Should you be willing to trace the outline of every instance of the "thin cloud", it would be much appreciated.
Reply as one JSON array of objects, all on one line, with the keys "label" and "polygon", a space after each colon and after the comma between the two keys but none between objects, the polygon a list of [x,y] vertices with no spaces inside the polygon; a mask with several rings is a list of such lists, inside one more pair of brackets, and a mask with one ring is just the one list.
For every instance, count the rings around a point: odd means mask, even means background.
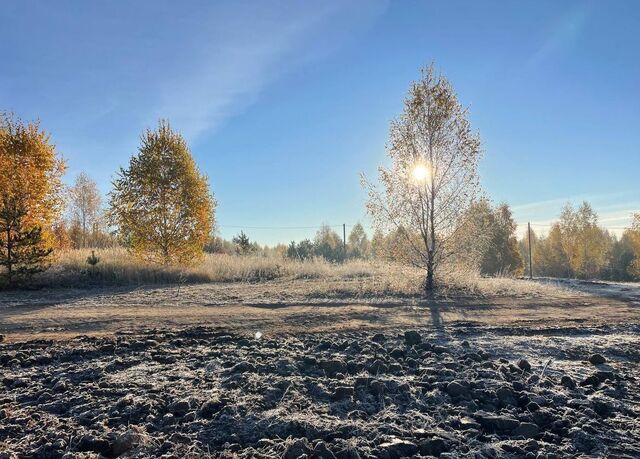
[{"label": "thin cloud", "polygon": [[193,38],[198,41],[193,61],[171,77],[160,83],[160,97],[157,105],[149,117],[152,123],[158,118],[167,118],[191,140],[205,132],[212,132],[228,118],[241,112],[254,102],[267,85],[298,66],[310,63],[320,59],[355,34],[371,25],[385,7],[384,2],[358,3],[356,9],[353,4],[328,2],[309,5],[303,8],[290,3],[271,5],[257,3],[248,8],[221,12],[215,21],[224,23],[224,28],[215,30],[217,37],[202,35]]},{"label": "thin cloud", "polygon": [[568,51],[575,45],[581,36],[591,14],[592,8],[592,3],[581,3],[567,13],[561,16],[552,28],[547,37],[541,45],[528,59],[528,66],[534,68],[555,54]]},{"label": "thin cloud", "polygon": [[[552,210],[563,206],[568,203],[580,203],[584,201],[591,202],[607,202],[615,198],[622,198],[630,196],[638,196],[638,191],[625,191],[623,192],[575,195],[567,197],[556,198],[519,204],[512,206],[512,210],[515,212],[540,211]],[[610,206],[615,206],[626,205],[623,203],[615,203],[606,205]]]}]

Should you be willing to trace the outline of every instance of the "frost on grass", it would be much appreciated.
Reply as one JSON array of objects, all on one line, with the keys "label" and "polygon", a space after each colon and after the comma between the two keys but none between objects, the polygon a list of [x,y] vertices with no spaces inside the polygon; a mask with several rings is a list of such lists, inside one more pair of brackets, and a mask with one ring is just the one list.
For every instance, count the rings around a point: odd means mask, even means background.
[{"label": "frost on grass", "polygon": [[[116,248],[99,251],[101,262],[89,272],[86,268],[86,251],[72,250],[62,253],[52,268],[37,279],[39,285],[52,287],[69,286],[75,287],[82,286],[93,287],[139,285],[165,285],[180,286],[184,284],[219,283],[266,283],[289,282],[303,294],[311,298],[335,297],[340,298],[352,297],[357,298],[394,296],[404,298],[418,298],[423,296],[424,271],[394,263],[371,260],[351,260],[345,263],[335,264],[319,258],[301,261],[269,256],[234,256],[222,254],[207,254],[200,263],[187,267],[168,267],[143,263],[129,256],[125,249]],[[548,297],[561,298],[583,295],[580,291],[558,282],[550,281],[541,282],[509,277],[482,277],[476,270],[443,265],[436,279],[437,295],[443,297],[466,295],[470,296],[530,298]]]}]

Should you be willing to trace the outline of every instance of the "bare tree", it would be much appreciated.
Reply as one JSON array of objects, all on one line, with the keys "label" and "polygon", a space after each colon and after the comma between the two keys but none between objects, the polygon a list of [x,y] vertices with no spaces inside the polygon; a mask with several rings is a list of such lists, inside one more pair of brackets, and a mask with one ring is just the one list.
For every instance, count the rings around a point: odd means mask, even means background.
[{"label": "bare tree", "polygon": [[87,242],[91,233],[95,233],[101,222],[101,198],[96,183],[85,172],[81,172],[77,177],[73,186],[69,188],[69,209],[72,226],[76,228],[76,234],[75,246],[83,248],[88,246]]},{"label": "bare tree", "polygon": [[422,70],[420,80],[413,83],[405,100],[403,113],[390,125],[390,139],[387,151],[391,161],[391,167],[379,167],[379,179],[384,190],[380,191],[363,177],[363,184],[369,191],[368,210],[376,227],[384,232],[397,231],[405,237],[410,252],[409,259],[412,264],[426,270],[425,291],[430,292],[434,286],[434,274],[440,264],[461,249],[454,243],[456,232],[461,226],[466,211],[476,198],[480,191],[477,167],[481,154],[479,136],[472,132],[468,118],[468,109],[462,107],[449,81],[435,71],[432,64]]}]

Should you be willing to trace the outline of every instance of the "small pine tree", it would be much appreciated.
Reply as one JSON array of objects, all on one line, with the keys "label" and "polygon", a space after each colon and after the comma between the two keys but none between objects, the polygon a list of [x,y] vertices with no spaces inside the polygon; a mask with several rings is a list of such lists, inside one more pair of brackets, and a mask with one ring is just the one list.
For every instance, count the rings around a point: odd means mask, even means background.
[{"label": "small pine tree", "polygon": [[287,257],[291,259],[305,260],[313,258],[314,256],[315,247],[311,241],[306,239],[298,243],[292,241],[287,249]]},{"label": "small pine tree", "polygon": [[94,267],[99,263],[100,259],[101,258],[95,255],[95,251],[91,251],[91,255],[86,259],[87,264],[88,264],[92,267]]},{"label": "small pine tree", "polygon": [[43,271],[47,268],[45,260],[52,252],[53,248],[44,246],[41,226],[25,226],[25,219],[28,213],[24,206],[3,204],[0,208],[0,233],[4,235],[0,240],[0,266],[4,268],[2,275],[8,285],[13,286],[18,281],[24,280],[36,273]]},{"label": "small pine tree", "polygon": [[236,249],[237,253],[241,255],[245,255],[251,252],[254,247],[249,238],[242,230],[238,235],[233,238],[233,243],[236,244]]}]

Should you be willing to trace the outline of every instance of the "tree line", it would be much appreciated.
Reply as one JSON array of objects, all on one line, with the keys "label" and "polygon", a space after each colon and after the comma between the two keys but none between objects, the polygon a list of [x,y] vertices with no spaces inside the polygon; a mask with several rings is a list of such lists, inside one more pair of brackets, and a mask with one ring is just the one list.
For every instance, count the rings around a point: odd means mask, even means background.
[{"label": "tree line", "polygon": [[[543,236],[531,231],[531,238],[533,275],[540,276],[627,281],[640,280],[640,213],[635,213],[632,218],[632,223],[619,238],[598,224],[598,215],[588,202],[583,202],[577,209],[568,203],[562,210],[558,220],[551,225],[547,234]],[[529,266],[528,234],[519,241],[519,251],[526,266]]]},{"label": "tree line", "polygon": [[[387,152],[391,165],[380,168],[377,185],[362,175],[362,184],[368,193],[367,209],[375,230],[370,240],[361,224],[353,226],[347,244],[328,226],[321,227],[313,238],[270,249],[252,242],[243,231],[228,242],[215,235],[216,201],[205,175],[200,172],[184,138],[165,121],[142,133],[138,150],[130,159],[128,166],[118,169],[104,210],[97,184],[82,172],[70,188],[62,185],[66,164],[38,122],[26,122],[8,113],[0,116],[0,284],[15,285],[49,266],[55,249],[124,246],[134,256],[146,262],[169,265],[197,263],[205,251],[245,255],[271,251],[298,261],[318,257],[334,262],[357,258],[389,259],[425,270],[424,289],[427,294],[437,287],[439,270],[446,265],[472,266],[484,274],[523,275],[528,264],[528,240],[518,240],[511,210],[507,204],[495,205],[483,197],[477,166],[483,154],[479,134],[471,129],[468,109],[461,105],[451,83],[431,65],[424,68],[419,79],[410,85],[402,113],[390,124]],[[640,277],[640,216],[635,214],[632,226],[619,239],[602,228],[593,209],[586,202],[576,209],[567,205],[546,236],[532,234],[534,275],[631,280]]]},{"label": "tree line", "polygon": [[167,265],[193,263],[200,258],[213,230],[216,201],[209,189],[208,179],[198,169],[184,138],[162,120],[156,129],[143,132],[138,152],[131,157],[128,167],[120,169],[113,181],[106,212],[102,212],[100,195],[96,185],[86,174],[80,173],[72,187],[64,188],[62,178],[66,164],[38,122],[23,122],[13,114],[0,114],[0,244],[0,285],[12,286],[28,280],[33,274],[43,271],[50,265],[54,249],[97,247],[117,244],[126,247],[135,256],[145,261]]},{"label": "tree line", "polygon": [[[575,209],[570,202],[564,206],[557,221],[551,224],[548,232],[543,236],[531,230],[533,263],[533,274],[537,276],[625,281],[640,280],[640,213],[634,214],[631,226],[619,237],[598,224],[598,217],[589,202],[584,202]],[[205,249],[211,252],[244,255],[275,255],[297,260],[321,258],[334,262],[356,259],[372,259],[406,263],[411,251],[407,246],[404,228],[385,234],[376,230],[370,239],[362,224],[356,223],[347,237],[345,249],[342,237],[328,225],[320,227],[313,238],[290,242],[289,246],[281,244],[272,247],[258,245],[242,231],[230,241],[218,237]],[[520,276],[529,275],[529,247],[528,232],[518,240],[517,226],[508,203],[495,205],[485,199],[472,204],[465,214],[466,224],[456,237],[456,245],[467,248],[455,258],[455,263],[477,269],[482,275],[491,276],[501,275]]]}]

